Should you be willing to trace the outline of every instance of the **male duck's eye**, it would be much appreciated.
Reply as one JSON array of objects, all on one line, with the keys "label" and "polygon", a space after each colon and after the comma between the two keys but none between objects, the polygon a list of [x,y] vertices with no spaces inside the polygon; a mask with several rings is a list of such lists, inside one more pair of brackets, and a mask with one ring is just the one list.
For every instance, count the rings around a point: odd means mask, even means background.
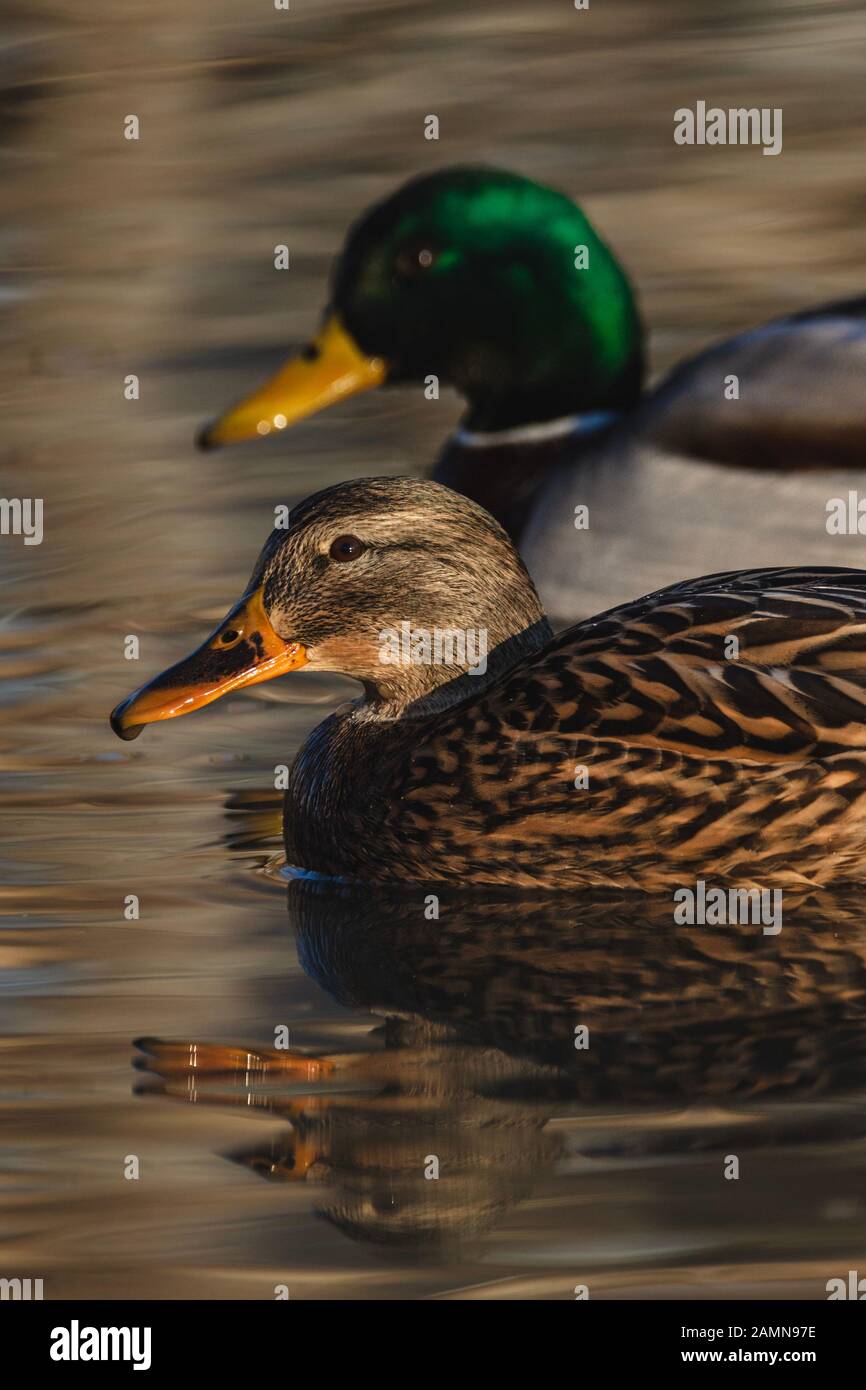
[{"label": "male duck's eye", "polygon": [[400,248],[395,259],[395,271],[400,278],[411,278],[416,277],[434,265],[439,255],[439,250],[430,242],[417,242]]},{"label": "male duck's eye", "polygon": [[332,559],[342,562],[355,560],[365,551],[366,547],[364,543],[356,537],[351,535],[338,536],[332,543],[329,552]]}]

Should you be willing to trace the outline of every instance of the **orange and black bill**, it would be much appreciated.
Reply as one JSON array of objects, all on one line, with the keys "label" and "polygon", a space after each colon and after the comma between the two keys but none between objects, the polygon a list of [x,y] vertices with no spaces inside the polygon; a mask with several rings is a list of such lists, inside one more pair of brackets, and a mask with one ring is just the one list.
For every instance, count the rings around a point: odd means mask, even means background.
[{"label": "orange and black bill", "polygon": [[241,401],[203,429],[198,438],[199,447],[209,449],[278,431],[337,402],[380,385],[387,377],[387,366],[381,358],[366,356],[337,317],[330,318],[305,352],[290,360],[259,390]]},{"label": "orange and black bill", "polygon": [[264,609],[262,591],[260,587],[244,597],[197,650],[139,689],[113,711],[110,718],[111,727],[121,739],[130,740],[138,736],[145,724],[180,716],[202,707],[231,692],[300,668],[307,663],[307,651],[301,643],[284,641],[274,630]]}]

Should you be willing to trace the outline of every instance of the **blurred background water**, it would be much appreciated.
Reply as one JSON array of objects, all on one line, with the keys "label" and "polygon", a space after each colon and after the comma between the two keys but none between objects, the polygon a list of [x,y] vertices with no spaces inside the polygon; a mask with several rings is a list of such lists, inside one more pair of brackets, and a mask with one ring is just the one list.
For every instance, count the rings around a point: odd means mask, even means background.
[{"label": "blurred background water", "polygon": [[[824,1296],[824,1282],[864,1261],[864,1148],[858,1133],[857,1066],[846,1059],[862,991],[859,912],[821,909],[822,945],[787,964],[778,995],[761,996],[767,961],[751,957],[725,1024],[735,1054],[759,1008],[813,1010],[802,1034],[839,1040],[809,1076],[790,1072],[786,1055],[740,1057],[740,1076],[769,1099],[743,1101],[693,1058],[692,1102],[622,1086],[576,1098],[557,1080],[557,1058],[527,1057],[526,1026],[548,995],[537,979],[557,916],[514,945],[534,966],[505,1006],[493,951],[480,985],[476,966],[456,975],[451,991],[388,997],[389,972],[416,978],[391,929],[401,913],[381,908],[382,949],[360,985],[337,947],[309,952],[310,920],[285,896],[274,772],[345,688],[303,676],[256,689],[122,747],[106,721],[120,696],[188,650],[241,591],[277,505],[344,477],[423,471],[460,410],[453,396],[432,404],[411,389],[356,398],[278,438],[203,457],[192,448],[197,426],[263,375],[317,324],[329,266],[349,220],[408,176],[449,163],[491,161],[563,187],[582,201],[635,279],[649,324],[654,372],[718,336],[773,314],[863,291],[866,24],[861,5],[830,0],[595,0],[581,13],[564,0],[294,0],[286,13],[261,0],[158,0],[131,10],[99,0],[8,0],[0,26],[0,120],[5,217],[0,236],[0,493],[45,499],[44,544],[0,539],[0,742],[3,1188],[0,1274],[44,1277],[46,1296],[270,1298],[280,1282],[297,1298],[570,1297],[581,1282],[596,1296]],[[244,1055],[226,1068],[220,1107],[134,1094],[133,1041],[138,1036],[268,1047],[279,1024],[290,1027],[292,1046],[331,1056],[394,1051],[382,1075],[359,1068],[329,1083],[353,1142],[299,1115],[295,1084],[282,1112],[256,1101]],[[784,153],[674,146],[673,111],[696,102],[784,108]],[[625,1023],[662,1029],[691,976],[664,978],[642,1023],[651,966],[624,979]],[[311,1149],[314,1182],[260,1180],[294,1171],[281,1149],[290,1116]],[[435,1142],[470,1176],[459,1188],[414,1182]],[[431,1240],[427,1215],[388,1240],[388,1218],[438,1201],[449,1241]],[[721,1179],[721,1157],[744,1131],[758,1135],[739,1183]],[[702,970],[691,1028],[728,980],[724,961]],[[424,1037],[370,1033],[391,1011],[427,1020]],[[202,1099],[179,1062],[167,1092]],[[579,973],[556,1018],[569,1020],[587,982]],[[459,1049],[439,1037],[458,1001]],[[276,244],[290,246],[291,271],[273,270]],[[427,974],[440,981],[452,957],[440,949]],[[475,958],[470,920],[454,956]],[[123,399],[127,374],[140,376],[140,401]],[[440,116],[439,142],[423,139],[427,114]],[[122,138],[126,115],[140,117],[140,140]],[[140,661],[123,658],[127,634],[140,637]],[[139,1157],[140,1180],[123,1179],[126,1155]],[[128,894],[140,897],[140,920],[123,919]],[[466,1021],[500,1019],[496,1037]]]}]

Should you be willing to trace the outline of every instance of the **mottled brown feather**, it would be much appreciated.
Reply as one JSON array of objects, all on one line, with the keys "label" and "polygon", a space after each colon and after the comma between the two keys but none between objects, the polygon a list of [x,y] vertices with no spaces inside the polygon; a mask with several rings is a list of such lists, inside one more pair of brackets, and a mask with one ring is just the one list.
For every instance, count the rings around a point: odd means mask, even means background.
[{"label": "mottled brown feather", "polygon": [[[479,695],[437,714],[378,722],[353,711],[333,716],[315,732],[297,760],[286,813],[287,847],[295,864],[352,878],[439,880],[563,888],[594,884],[660,889],[702,878],[753,886],[825,884],[866,879],[866,572],[839,569],[771,569],[717,575],[679,584],[577,625],[519,663]],[[587,768],[588,786],[575,788],[575,770]],[[726,659],[726,640],[740,643],[736,659]]]}]

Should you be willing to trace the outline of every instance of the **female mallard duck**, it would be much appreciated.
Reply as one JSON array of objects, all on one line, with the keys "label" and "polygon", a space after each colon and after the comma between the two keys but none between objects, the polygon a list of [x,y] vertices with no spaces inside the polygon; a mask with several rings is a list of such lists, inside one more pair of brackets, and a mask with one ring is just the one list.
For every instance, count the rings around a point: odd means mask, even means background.
[{"label": "female mallard duck", "polygon": [[641,397],[644,370],[641,320],[627,276],[580,209],[568,197],[516,175],[489,169],[457,168],[414,180],[366,214],[352,230],[334,271],[329,319],[317,339],[263,388],[204,430],[201,442],[211,446],[277,430],[336,401],[384,382],[438,382],[454,386],[469,402],[465,423],[446,444],[433,476],[485,505],[519,543],[549,613],[575,618],[712,567],[718,556],[734,568],[771,564],[861,562],[861,537],[828,535],[827,501],[857,488],[866,451],[866,299],[822,307],[747,331],[682,364],[650,394]]},{"label": "female mallard duck", "polygon": [[132,695],[111,716],[116,733],[131,739],[144,724],[187,713],[231,691],[301,667],[344,673],[362,683],[364,696],[317,727],[296,757],[283,813],[289,860],[304,869],[355,880],[440,880],[566,889],[588,883],[655,889],[701,879],[756,885],[818,885],[866,879],[866,572],[839,569],[746,571],[687,581],[583,622],[554,639],[527,571],[499,523],[475,503],[431,481],[380,478],[339,484],[295,507],[288,528],[271,533],[244,595],[201,648]]}]

